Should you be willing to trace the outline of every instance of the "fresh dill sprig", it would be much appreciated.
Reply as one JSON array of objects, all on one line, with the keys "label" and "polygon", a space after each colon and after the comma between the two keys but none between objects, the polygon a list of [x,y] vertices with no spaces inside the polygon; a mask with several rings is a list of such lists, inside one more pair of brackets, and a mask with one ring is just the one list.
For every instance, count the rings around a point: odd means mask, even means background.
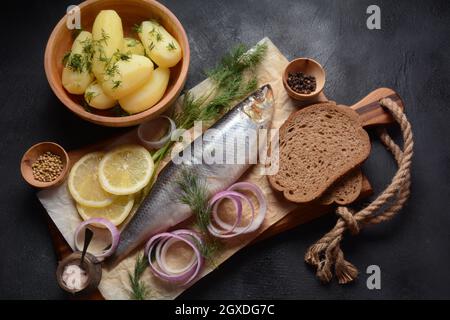
[{"label": "fresh dill sprig", "polygon": [[88,103],[90,103],[92,99],[98,95],[97,93],[90,91],[85,93],[85,98]]},{"label": "fresh dill sprig", "polygon": [[249,50],[245,45],[239,45],[232,49],[231,52],[224,56],[219,64],[214,68],[206,72],[207,76],[214,81],[219,88],[228,86],[231,79],[231,83],[236,79],[238,75],[242,75],[246,70],[253,69],[263,58],[267,50],[267,43],[259,44]]},{"label": "fresh dill sprig", "polygon": [[132,28],[133,31],[139,34],[140,33],[142,32],[142,24],[135,24]]},{"label": "fresh dill sprig", "polygon": [[117,88],[121,85],[122,81],[120,80],[115,80],[117,81],[113,81],[113,85],[112,89],[116,89]]},{"label": "fresh dill sprig", "polygon": [[212,263],[214,257],[221,245],[221,243],[215,238],[209,236],[208,225],[210,224],[211,208],[209,204],[209,193],[207,187],[206,180],[199,177],[193,172],[184,167],[181,172],[181,176],[177,182],[181,190],[180,202],[189,206],[196,219],[196,224],[201,233],[203,239],[203,243],[196,243],[203,257],[208,261]]},{"label": "fresh dill sprig", "polygon": [[72,70],[76,72],[82,73],[85,63],[82,55],[77,53],[72,53],[67,60],[66,66]]},{"label": "fresh dill sprig", "polygon": [[100,42],[104,42],[106,46],[108,43],[108,41],[110,37],[104,30],[103,28],[101,31],[101,38],[98,40],[100,44]]},{"label": "fresh dill sprig", "polygon": [[208,229],[207,228],[210,223],[210,219],[211,209],[208,202],[209,195],[205,179],[200,179],[195,173],[183,167],[178,184],[181,190],[180,202],[189,206],[196,218],[196,223],[202,232],[207,233]]},{"label": "fresh dill sprig", "polygon": [[152,27],[152,28],[149,32],[150,36],[151,36],[155,37],[157,42],[159,42],[163,40],[163,37],[160,31],[156,27]]},{"label": "fresh dill sprig", "polygon": [[168,51],[171,51],[176,49],[176,46],[173,42],[172,40],[166,47]]},{"label": "fresh dill sprig", "polygon": [[143,254],[138,254],[135,265],[133,274],[130,272],[128,272],[129,282],[130,280],[131,291],[130,295],[131,299],[136,300],[145,300],[148,294],[148,289],[144,282],[141,279],[142,276],[147,267],[147,261]]},{"label": "fresh dill sprig", "polygon": [[68,60],[71,54],[71,51],[69,51],[65,53],[63,57],[62,62],[63,66],[66,66],[68,62]]},{"label": "fresh dill sprig", "polygon": [[105,70],[105,74],[109,76],[109,77],[113,77],[115,74],[119,72],[117,64],[115,62],[110,65],[109,63],[108,63]]},{"label": "fresh dill sprig", "polygon": [[202,106],[205,102],[206,96],[201,97],[196,99],[191,92],[187,91],[184,95],[181,108],[182,111],[175,114],[175,121],[178,128],[184,129],[188,129],[193,126],[195,121],[199,118],[201,111]]},{"label": "fresh dill sprig", "polygon": [[114,55],[117,60],[128,61],[131,59],[131,55],[126,53],[123,53],[119,51],[116,51],[114,54]]},{"label": "fresh dill sprig", "polygon": [[161,31],[157,31],[156,36],[156,41],[159,42],[163,40],[163,37],[161,33],[159,32]]}]

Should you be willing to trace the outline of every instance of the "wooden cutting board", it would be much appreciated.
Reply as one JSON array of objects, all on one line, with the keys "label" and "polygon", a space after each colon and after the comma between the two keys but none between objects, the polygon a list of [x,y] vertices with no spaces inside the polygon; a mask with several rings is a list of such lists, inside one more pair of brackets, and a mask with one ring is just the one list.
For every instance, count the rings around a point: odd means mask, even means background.
[{"label": "wooden cutting board", "polygon": [[[350,107],[358,113],[362,121],[363,127],[369,127],[377,125],[385,125],[393,122],[392,116],[378,103],[383,98],[388,97],[394,100],[403,108],[403,103],[399,95],[393,90],[386,88],[381,88],[374,91]],[[300,206],[282,219],[270,227],[263,233],[255,239],[253,243],[265,239],[302,224],[306,223],[327,213],[332,211],[334,207],[311,203],[307,205]],[[88,153],[106,147],[118,139],[129,143],[138,142],[136,131],[136,127],[127,133],[84,148],[68,152],[71,164],[73,164],[84,155]],[[72,252],[70,247],[65,240],[50,217],[47,215],[49,229],[56,252],[59,261]],[[365,178],[360,196],[358,200],[365,198],[372,194],[372,189],[368,180]],[[97,300],[103,298],[98,290],[88,295],[80,296],[73,296],[73,298],[80,299],[90,299]],[[305,103],[298,103],[299,107],[303,107],[315,103],[329,101],[323,93],[318,96],[316,100]]]}]

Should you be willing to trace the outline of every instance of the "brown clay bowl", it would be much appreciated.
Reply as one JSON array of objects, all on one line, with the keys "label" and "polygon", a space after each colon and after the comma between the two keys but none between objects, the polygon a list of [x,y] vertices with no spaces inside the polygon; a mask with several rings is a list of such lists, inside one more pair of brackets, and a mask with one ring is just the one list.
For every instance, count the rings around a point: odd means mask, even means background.
[{"label": "brown clay bowl", "polygon": [[[312,59],[308,58],[299,58],[290,62],[286,67],[283,74],[283,84],[287,92],[290,97],[296,100],[305,101],[311,100],[318,96],[322,91],[324,87],[326,75],[324,70],[322,66],[316,61]],[[316,78],[316,90],[308,94],[302,94],[297,92],[290,88],[287,82],[288,74],[293,72],[302,72],[305,74],[313,76]]]},{"label": "brown clay bowl", "polygon": [[139,124],[147,120],[155,118],[173,104],[180,94],[186,80],[190,59],[190,50],[186,33],[180,22],[171,11],[157,1],[147,0],[88,0],[79,5],[81,16],[81,25],[85,30],[90,31],[96,16],[102,9],[112,9],[117,11],[122,21],[125,36],[137,37],[131,28],[136,24],[151,18],[157,19],[179,42],[183,52],[183,58],[176,66],[172,68],[168,87],[162,99],[155,105],[149,109],[137,114],[121,117],[113,116],[110,111],[96,111],[92,113],[85,110],[82,105],[83,95],[72,95],[65,90],[62,85],[62,60],[66,52],[70,50],[73,41],[72,36],[72,31],[66,27],[66,21],[67,15],[62,18],[55,27],[47,43],[44,62],[47,79],[53,91],[62,103],[73,112],[85,120],[101,125],[115,127],[125,127]]},{"label": "brown clay bowl", "polygon": [[[66,151],[59,145],[55,143],[51,142],[41,142],[30,147],[25,153],[22,158],[21,163],[21,173],[23,177],[31,186],[39,188],[45,188],[60,185],[64,180],[67,175],[68,171],[69,163],[69,157]],[[38,157],[48,151],[52,152],[60,157],[63,163],[63,169],[59,176],[54,180],[50,182],[42,182],[35,179],[33,175],[32,169],[32,165]]]}]

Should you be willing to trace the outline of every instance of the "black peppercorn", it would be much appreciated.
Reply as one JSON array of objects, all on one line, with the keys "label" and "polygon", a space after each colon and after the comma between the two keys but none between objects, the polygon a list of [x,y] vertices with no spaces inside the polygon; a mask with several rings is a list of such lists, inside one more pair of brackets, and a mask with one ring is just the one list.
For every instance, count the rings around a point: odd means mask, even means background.
[{"label": "black peppercorn", "polygon": [[309,94],[315,91],[316,89],[316,79],[314,76],[308,75],[303,74],[305,73],[299,72],[289,72],[287,82],[290,88],[294,91],[301,94]]}]

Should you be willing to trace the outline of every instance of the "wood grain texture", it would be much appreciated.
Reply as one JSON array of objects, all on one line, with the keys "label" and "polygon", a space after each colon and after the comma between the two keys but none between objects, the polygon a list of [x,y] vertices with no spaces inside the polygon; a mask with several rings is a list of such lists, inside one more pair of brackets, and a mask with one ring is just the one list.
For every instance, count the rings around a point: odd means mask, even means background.
[{"label": "wood grain texture", "polygon": [[404,105],[402,100],[400,96],[393,90],[388,88],[380,88],[370,93],[358,102],[351,106],[350,107],[358,113],[364,127],[369,127],[379,125],[392,124],[394,120],[389,112],[379,104],[379,101],[384,98],[389,98],[396,102],[404,110]]},{"label": "wood grain texture", "polygon": [[149,0],[88,0],[79,5],[83,28],[90,32],[96,16],[101,10],[108,9],[115,10],[121,18],[125,36],[137,37],[132,31],[132,26],[148,19],[157,19],[178,42],[182,48],[183,58],[175,67],[170,68],[170,77],[168,86],[163,96],[159,102],[149,109],[140,113],[122,117],[108,115],[108,111],[97,110],[93,113],[86,111],[82,104],[84,96],[69,94],[62,85],[62,61],[64,56],[70,49],[72,45],[72,31],[66,27],[67,16],[63,17],[54,28],[48,40],[45,52],[44,65],[48,81],[53,91],[63,104],[73,112],[85,120],[105,126],[120,127],[132,126],[154,118],[169,108],[178,97],[185,84],[190,61],[190,51],[189,44],[185,30],[179,21],[171,11],[157,1]]}]

